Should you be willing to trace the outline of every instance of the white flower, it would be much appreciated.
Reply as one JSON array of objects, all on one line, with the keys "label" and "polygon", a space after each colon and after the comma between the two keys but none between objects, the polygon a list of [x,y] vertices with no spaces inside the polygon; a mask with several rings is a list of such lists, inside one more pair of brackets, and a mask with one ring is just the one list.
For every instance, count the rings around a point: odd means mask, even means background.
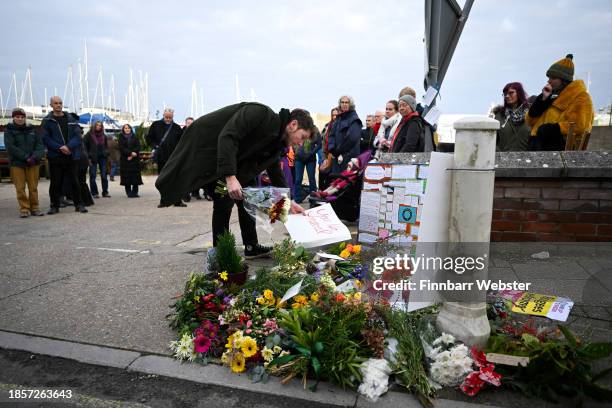
[{"label": "white flower", "polygon": [[333,291],[336,291],[336,285],[331,276],[326,273],[325,273],[321,276],[320,283],[323,285],[327,287]]},{"label": "white flower", "polygon": [[464,344],[459,344],[451,349],[450,351],[451,353],[451,357],[457,357],[461,358],[467,356],[469,350],[468,349]]},{"label": "white flower", "polygon": [[281,352],[282,350],[283,349],[279,346],[277,345],[273,347],[273,350],[272,348],[274,354],[277,354]]},{"label": "white flower", "polygon": [[455,342],[455,338],[451,334],[443,333],[442,334],[442,335],[433,342],[433,345],[442,344],[443,344],[447,345],[452,344]]}]

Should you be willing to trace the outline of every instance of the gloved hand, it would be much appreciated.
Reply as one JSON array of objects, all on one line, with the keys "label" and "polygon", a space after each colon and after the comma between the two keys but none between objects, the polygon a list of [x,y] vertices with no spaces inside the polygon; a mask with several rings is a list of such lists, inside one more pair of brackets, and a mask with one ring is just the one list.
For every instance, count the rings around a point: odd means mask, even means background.
[{"label": "gloved hand", "polygon": [[28,167],[31,167],[36,165],[37,163],[36,157],[30,156],[26,159],[26,163]]},{"label": "gloved hand", "polygon": [[537,131],[537,136],[547,138],[549,138],[561,136],[561,132],[560,127],[558,123],[545,123],[541,125],[540,126]]}]

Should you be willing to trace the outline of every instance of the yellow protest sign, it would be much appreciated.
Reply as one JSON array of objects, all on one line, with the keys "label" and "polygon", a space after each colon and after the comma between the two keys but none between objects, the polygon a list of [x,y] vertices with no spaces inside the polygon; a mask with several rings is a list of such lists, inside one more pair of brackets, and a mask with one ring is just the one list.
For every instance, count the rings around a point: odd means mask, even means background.
[{"label": "yellow protest sign", "polygon": [[541,316],[547,316],[550,309],[557,299],[557,296],[551,296],[525,292],[520,297],[512,306],[512,311],[518,313]]}]

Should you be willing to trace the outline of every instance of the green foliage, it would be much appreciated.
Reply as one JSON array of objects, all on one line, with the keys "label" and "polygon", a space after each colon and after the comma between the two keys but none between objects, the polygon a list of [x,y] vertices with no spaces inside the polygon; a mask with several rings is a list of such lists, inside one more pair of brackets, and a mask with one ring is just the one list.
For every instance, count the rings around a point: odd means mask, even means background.
[{"label": "green foliage", "polygon": [[297,245],[289,237],[280,243],[274,246],[272,255],[277,269],[290,273],[304,270],[305,266],[313,257],[302,247]]},{"label": "green foliage", "polygon": [[312,276],[288,275],[278,270],[269,270],[261,268],[256,274],[255,279],[247,281],[243,287],[249,293],[254,292],[261,293],[265,289],[269,289],[273,291],[276,296],[283,296],[288,289],[303,279],[301,293],[309,295],[317,289],[317,285],[315,280]]},{"label": "green foliage", "polygon": [[597,360],[608,357],[612,355],[612,342],[592,343],[584,343],[579,339],[565,326],[558,326],[558,336],[541,339],[524,332],[519,339],[495,332],[490,338],[486,350],[490,352],[526,356],[530,359],[527,367],[517,367],[499,366],[499,371],[505,376],[504,383],[516,388],[529,396],[542,398],[554,401],[558,400],[559,396],[574,397],[580,401],[587,395],[600,400],[612,400],[612,391],[595,382],[612,373],[612,368],[608,368],[597,374],[592,373],[591,362]]},{"label": "green foliage", "polygon": [[270,365],[283,366],[290,371],[290,376],[301,377],[305,385],[308,377],[314,378],[315,384],[309,387],[314,391],[319,381],[329,380],[346,387],[355,387],[360,383],[361,377],[359,370],[361,364],[366,358],[371,356],[371,350],[367,346],[361,333],[365,326],[366,318],[365,304],[358,304],[348,305],[341,302],[332,302],[325,307],[299,308],[286,312],[279,321],[279,326],[286,332],[290,340],[286,347],[293,352],[289,355],[279,357],[272,361]]},{"label": "green foliage", "polygon": [[[216,284],[203,274],[196,274],[192,273],[186,283],[183,295],[178,298],[175,303],[169,306],[175,310],[165,317],[169,320],[169,326],[173,329],[179,331],[179,337],[186,333],[190,333],[198,327],[201,319],[196,316],[196,296],[202,297],[215,292],[217,288]],[[217,315],[211,312],[209,316],[202,316],[205,318],[216,319]]]},{"label": "green foliage", "polygon": [[236,244],[234,235],[228,230],[219,236],[216,248],[217,249],[216,256],[219,267],[219,271],[225,271],[229,274],[235,274],[243,272],[243,261],[236,249]]},{"label": "green foliage", "polygon": [[148,151],[152,149],[152,146],[149,146],[146,142],[146,136],[149,130],[149,128],[148,127],[144,127],[144,123],[141,123],[137,128],[135,134],[135,135],[139,141],[143,151],[145,150],[145,147],[148,147]]},{"label": "green foliage", "polygon": [[386,320],[389,332],[389,336],[398,340],[397,351],[395,355],[395,364],[392,364],[396,378],[402,386],[415,395],[425,407],[433,407],[432,397],[436,394],[428,378],[424,365],[425,357],[421,341],[418,335],[422,317],[435,310],[435,308],[426,309],[411,313],[407,313],[397,310],[389,308],[380,308],[379,312]]}]

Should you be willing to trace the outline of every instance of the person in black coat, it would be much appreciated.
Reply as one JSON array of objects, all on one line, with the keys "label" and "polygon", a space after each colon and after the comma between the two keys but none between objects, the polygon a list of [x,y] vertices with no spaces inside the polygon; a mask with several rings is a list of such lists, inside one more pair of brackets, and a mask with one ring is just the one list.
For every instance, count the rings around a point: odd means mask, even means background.
[{"label": "person in black coat", "polygon": [[148,144],[154,151],[153,155],[158,167],[158,173],[161,174],[163,168],[171,156],[174,150],[178,144],[182,135],[183,129],[178,124],[173,121],[174,112],[171,108],[166,108],[163,114],[163,118],[152,123],[146,136],[146,140]]},{"label": "person in black coat", "polygon": [[425,124],[416,109],[416,99],[411,95],[403,95],[399,100],[399,112],[403,116],[399,124],[391,138],[390,152],[394,153],[415,152],[423,152],[425,148],[424,143],[424,128]]},{"label": "person in black coat", "polygon": [[[213,215],[212,219],[213,245],[217,243],[218,236],[229,229],[229,221],[234,203],[238,206],[240,228],[246,257],[251,258],[269,255],[271,248],[259,245],[254,220],[246,213],[242,201],[242,186],[252,186],[260,173],[266,170],[274,186],[287,187],[279,164],[283,149],[292,144],[301,144],[312,133],[314,126],[312,119],[306,111],[297,108],[291,112],[283,108],[278,114],[263,104],[249,102],[231,105],[198,118],[191,126],[186,129],[176,149],[156,181],[156,186],[161,195],[163,204],[168,205],[179,199],[187,192],[192,191],[195,187],[204,185],[213,197]],[[226,183],[228,195],[219,195],[214,190],[218,179]],[[296,203],[292,201],[291,212],[296,213],[305,211]]]},{"label": "person in black coat", "polygon": [[84,141],[85,146],[90,163],[89,170],[91,194],[95,198],[99,198],[98,187],[96,181],[98,166],[100,169],[100,175],[103,197],[110,197],[108,190],[107,165],[107,160],[109,155],[108,146],[108,142],[104,131],[104,127],[102,121],[96,121],[91,127],[91,129],[85,134]]},{"label": "person in black coat", "polygon": [[124,124],[119,139],[119,147],[121,156],[120,161],[120,185],[124,186],[128,198],[134,198],[139,197],[138,192],[139,188],[138,186],[143,184],[141,176],[141,171],[139,155],[141,149],[141,145],[138,139],[135,135],[132,128],[129,124]]},{"label": "person in black coat", "polygon": [[355,104],[353,99],[348,96],[342,96],[339,100],[340,113],[334,123],[328,142],[328,148],[333,157],[332,164],[331,173],[338,174],[345,170],[350,160],[356,157],[360,154],[360,142],[362,123],[355,110]]}]

